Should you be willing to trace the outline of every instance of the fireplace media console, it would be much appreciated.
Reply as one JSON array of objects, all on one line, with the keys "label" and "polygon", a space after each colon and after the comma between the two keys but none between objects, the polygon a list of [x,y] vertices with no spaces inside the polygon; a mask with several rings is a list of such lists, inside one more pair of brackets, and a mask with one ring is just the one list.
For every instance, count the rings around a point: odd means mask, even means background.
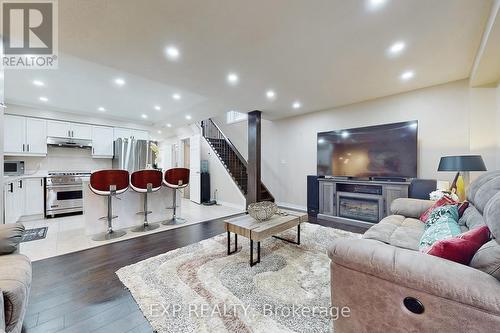
[{"label": "fireplace media console", "polygon": [[337,222],[354,225],[370,226],[378,222],[390,213],[390,204],[397,198],[408,197],[408,188],[411,182],[397,181],[379,181],[347,180],[344,178],[319,178],[319,213],[317,217]]}]

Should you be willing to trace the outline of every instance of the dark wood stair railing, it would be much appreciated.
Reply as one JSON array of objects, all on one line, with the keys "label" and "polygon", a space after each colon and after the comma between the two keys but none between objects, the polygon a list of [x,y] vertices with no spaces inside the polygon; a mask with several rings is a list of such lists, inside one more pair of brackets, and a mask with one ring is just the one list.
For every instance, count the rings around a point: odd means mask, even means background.
[{"label": "dark wood stair railing", "polygon": [[[222,163],[233,179],[245,197],[247,196],[248,186],[247,162],[229,139],[224,134],[214,121],[211,119],[201,121],[202,131],[202,135],[213,149]],[[260,201],[270,201],[274,202],[274,198],[267,188],[261,182],[261,194]]]}]

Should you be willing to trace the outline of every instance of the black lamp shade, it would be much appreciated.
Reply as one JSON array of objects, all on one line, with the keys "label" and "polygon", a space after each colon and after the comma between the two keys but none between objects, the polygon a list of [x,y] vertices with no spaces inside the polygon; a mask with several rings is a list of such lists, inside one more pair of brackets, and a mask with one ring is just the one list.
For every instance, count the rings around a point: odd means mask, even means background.
[{"label": "black lamp shade", "polygon": [[480,155],[465,155],[463,156],[447,156],[441,157],[438,169],[438,171],[485,171],[487,170],[483,160]]}]

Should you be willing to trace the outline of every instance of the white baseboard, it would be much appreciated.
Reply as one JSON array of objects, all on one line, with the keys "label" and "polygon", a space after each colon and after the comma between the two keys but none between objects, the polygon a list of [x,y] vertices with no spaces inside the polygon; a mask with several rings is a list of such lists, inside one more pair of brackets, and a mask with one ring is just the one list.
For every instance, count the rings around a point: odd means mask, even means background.
[{"label": "white baseboard", "polygon": [[305,212],[307,211],[307,207],[305,206],[298,205],[284,202],[276,202],[276,204],[280,207],[292,209]]},{"label": "white baseboard", "polygon": [[247,208],[243,205],[240,205],[232,203],[221,201],[217,201],[217,204],[220,205],[232,208],[242,210],[240,211],[245,211],[246,209]]}]

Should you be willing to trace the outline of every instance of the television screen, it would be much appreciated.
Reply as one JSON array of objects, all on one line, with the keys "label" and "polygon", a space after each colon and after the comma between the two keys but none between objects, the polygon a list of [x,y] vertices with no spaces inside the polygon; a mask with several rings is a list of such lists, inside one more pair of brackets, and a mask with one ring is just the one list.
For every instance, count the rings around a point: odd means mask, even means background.
[{"label": "television screen", "polygon": [[376,177],[399,178],[417,178],[417,144],[418,122],[414,121],[405,122],[359,128],[340,130],[318,133],[317,144],[317,172],[319,176],[336,176],[366,178]]}]

